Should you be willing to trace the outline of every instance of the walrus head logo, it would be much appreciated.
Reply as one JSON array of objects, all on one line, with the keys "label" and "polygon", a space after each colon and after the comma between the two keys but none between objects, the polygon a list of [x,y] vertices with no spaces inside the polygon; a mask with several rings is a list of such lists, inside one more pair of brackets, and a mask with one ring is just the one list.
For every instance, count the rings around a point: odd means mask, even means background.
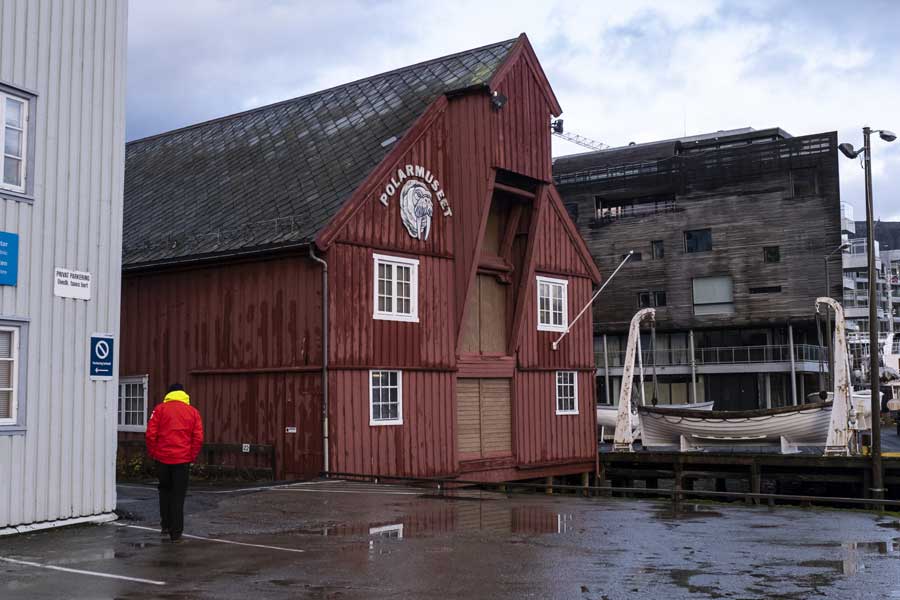
[{"label": "walrus head logo", "polygon": [[400,212],[402,221],[411,237],[423,241],[427,240],[430,232],[433,214],[433,205],[432,194],[425,184],[416,180],[409,180],[403,186],[400,193]]}]

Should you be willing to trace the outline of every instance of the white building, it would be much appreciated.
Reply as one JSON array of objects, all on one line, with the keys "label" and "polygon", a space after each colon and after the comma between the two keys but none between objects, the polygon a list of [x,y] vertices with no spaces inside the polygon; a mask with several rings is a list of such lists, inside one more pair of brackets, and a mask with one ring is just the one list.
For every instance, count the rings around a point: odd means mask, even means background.
[{"label": "white building", "polygon": [[115,475],[117,380],[96,378],[116,373],[120,296],[121,237],[125,123],[124,102],[127,4],[125,0],[0,0],[0,149],[3,153],[0,175],[0,534],[109,517],[116,504]]}]

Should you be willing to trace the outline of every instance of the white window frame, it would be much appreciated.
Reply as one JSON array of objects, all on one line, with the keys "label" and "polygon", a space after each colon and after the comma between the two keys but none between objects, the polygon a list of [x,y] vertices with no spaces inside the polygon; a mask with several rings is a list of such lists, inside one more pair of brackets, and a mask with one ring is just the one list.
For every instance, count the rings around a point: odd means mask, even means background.
[{"label": "white window frame", "polygon": [[[148,417],[148,375],[141,376],[127,376],[119,378],[117,401],[117,430],[124,432],[146,432]],[[122,423],[122,418],[125,415],[124,406],[122,411],[118,410],[123,387],[127,385],[134,385],[139,383],[143,389],[143,425],[126,425]]]},{"label": "white window frame", "polygon": [[[0,91],[0,189],[7,190],[24,194],[27,187],[28,136],[29,132],[28,124],[29,116],[29,99],[24,97]],[[22,121],[20,130],[22,136],[21,157],[11,157],[20,161],[20,170],[19,177],[21,185],[17,186],[3,182],[5,156],[6,106],[7,98],[22,103]]]},{"label": "white window frame", "polygon": [[[541,276],[536,276],[536,297],[537,327],[538,331],[566,332],[568,328],[568,280]],[[541,298],[541,284],[553,286],[560,286],[562,289],[562,324],[542,323],[541,318],[541,310],[540,306]],[[551,322],[553,313],[552,306],[552,292],[551,295]]]},{"label": "white window frame", "polygon": [[[402,370],[392,369],[373,369],[369,371],[368,400],[370,416],[370,426],[403,425],[403,374]],[[397,413],[398,417],[395,419],[374,419],[373,384],[373,375],[376,373],[388,373],[393,372],[397,374],[397,405],[398,409]]]},{"label": "white window frame", "polygon": [[10,376],[11,382],[11,388],[2,388],[2,391],[10,391],[10,417],[6,418],[0,418],[0,425],[7,426],[13,426],[18,424],[18,406],[19,400],[18,396],[19,388],[19,350],[20,328],[11,326],[0,326],[0,332],[12,332],[11,347],[11,358],[1,358],[0,360],[12,362]]},{"label": "white window frame", "polygon": [[[555,372],[556,406],[556,415],[579,415],[578,388],[578,371],[557,371]],[[572,376],[573,400],[573,409],[569,409],[565,410],[560,408],[560,384],[559,377],[563,374],[569,374]]]},{"label": "white window frame", "polygon": [[[419,260],[410,258],[373,253],[373,318],[377,320],[386,320],[419,323],[418,304],[418,282]],[[397,312],[397,289],[396,266],[410,267],[410,314]],[[379,268],[381,264],[390,265],[392,269],[391,287],[392,311],[379,311]]]}]

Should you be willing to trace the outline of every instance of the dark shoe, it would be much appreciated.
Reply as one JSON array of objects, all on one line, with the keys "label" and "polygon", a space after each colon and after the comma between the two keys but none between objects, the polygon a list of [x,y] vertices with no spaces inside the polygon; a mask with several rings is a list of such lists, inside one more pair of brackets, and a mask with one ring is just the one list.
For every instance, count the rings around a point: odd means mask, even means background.
[{"label": "dark shoe", "polygon": [[169,529],[164,527],[162,527],[160,532],[162,536],[168,536],[170,533]]},{"label": "dark shoe", "polygon": [[176,543],[181,543],[184,541],[181,534],[170,534],[170,538],[171,542]]}]

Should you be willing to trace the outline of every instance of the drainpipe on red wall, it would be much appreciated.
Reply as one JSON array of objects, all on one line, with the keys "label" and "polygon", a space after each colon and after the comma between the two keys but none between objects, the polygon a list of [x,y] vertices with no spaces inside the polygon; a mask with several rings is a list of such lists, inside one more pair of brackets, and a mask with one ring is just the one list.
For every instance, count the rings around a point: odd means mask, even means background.
[{"label": "drainpipe on red wall", "polygon": [[328,383],[328,358],[329,354],[328,345],[328,266],[327,262],[315,254],[315,247],[313,243],[309,247],[309,254],[311,259],[322,265],[322,386],[323,392],[322,415],[323,443],[323,472],[328,473],[330,469],[329,452],[329,433],[328,410],[329,406]]}]

